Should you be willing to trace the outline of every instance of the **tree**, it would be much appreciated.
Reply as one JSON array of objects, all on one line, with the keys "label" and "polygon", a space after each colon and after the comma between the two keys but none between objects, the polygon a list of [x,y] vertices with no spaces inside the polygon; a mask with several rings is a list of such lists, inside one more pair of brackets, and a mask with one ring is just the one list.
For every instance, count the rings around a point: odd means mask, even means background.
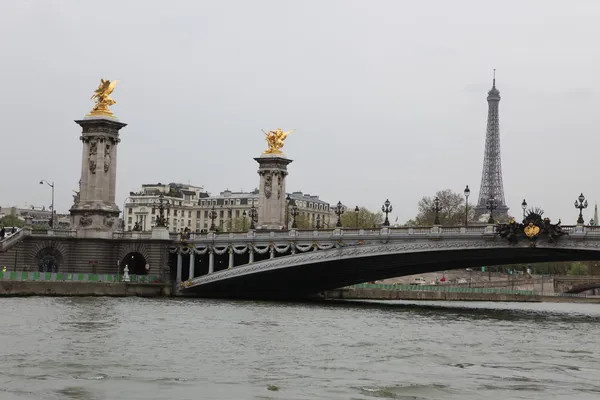
[{"label": "tree", "polygon": [[[359,207],[358,220],[356,212],[351,208],[347,208],[344,213],[341,217],[341,223],[344,228],[356,228],[360,229],[373,228],[379,228],[383,223],[384,217],[382,212],[373,212],[369,210],[365,207]],[[335,224],[335,220],[333,223]]]},{"label": "tree", "polygon": [[588,275],[589,273],[589,269],[587,264],[585,263],[580,262],[576,262],[572,264],[571,265],[568,272],[569,275]]},{"label": "tree", "polygon": [[[465,200],[462,194],[453,192],[449,189],[445,189],[437,192],[434,197],[423,197],[418,203],[418,214],[414,219],[407,221],[406,226],[429,226],[433,225],[435,219],[434,200],[436,196],[439,200],[440,209],[439,214],[439,220],[441,225],[452,226],[464,225],[465,215]],[[468,220],[472,222],[474,215],[474,211],[473,207],[469,206],[468,215]]]},{"label": "tree", "polygon": [[24,225],[24,221],[15,216],[11,215],[7,215],[0,219],[0,226],[9,227],[13,227],[22,228]]}]

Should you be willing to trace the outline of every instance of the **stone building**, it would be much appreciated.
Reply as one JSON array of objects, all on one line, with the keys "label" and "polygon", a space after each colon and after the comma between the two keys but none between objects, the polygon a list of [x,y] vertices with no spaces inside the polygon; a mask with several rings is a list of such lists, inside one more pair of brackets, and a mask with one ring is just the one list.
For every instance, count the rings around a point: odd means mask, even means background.
[{"label": "stone building", "polygon": [[[180,232],[187,228],[193,232],[209,231],[211,224],[210,214],[214,206],[216,217],[214,223],[217,230],[226,232],[247,230],[250,226],[250,211],[252,207],[258,208],[259,191],[256,189],[250,192],[235,192],[228,189],[212,196],[201,187],[174,183],[166,184],[144,184],[139,192],[131,192],[124,207],[125,212],[124,225],[127,231],[133,230],[137,223],[140,230],[145,231],[151,230],[155,222],[159,197],[162,193],[164,201],[169,203],[165,210],[170,232]],[[330,226],[331,215],[329,203],[319,199],[319,196],[305,194],[299,191],[287,194],[286,199],[288,217],[286,221],[289,227],[292,222],[291,207],[295,203],[298,209],[298,221],[303,221],[302,226],[307,227],[316,227],[317,216],[322,227]]]},{"label": "stone building", "polygon": [[158,210],[159,196],[163,195],[163,201],[167,204],[166,213],[169,229],[173,232],[178,232],[183,231],[186,227],[193,231],[195,230],[197,209],[199,198],[209,195],[203,192],[203,187],[176,183],[172,183],[166,184],[158,183],[156,184],[143,184],[140,192],[130,192],[130,194],[126,199],[124,210],[125,214],[123,220],[125,230],[129,231],[133,230],[137,225],[141,231],[149,231],[154,226]]}]

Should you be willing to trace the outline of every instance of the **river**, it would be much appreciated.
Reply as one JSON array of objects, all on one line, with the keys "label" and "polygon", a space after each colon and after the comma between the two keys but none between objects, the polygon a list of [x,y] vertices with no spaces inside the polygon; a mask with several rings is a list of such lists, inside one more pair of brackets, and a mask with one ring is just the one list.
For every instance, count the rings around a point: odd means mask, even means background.
[{"label": "river", "polygon": [[88,298],[0,298],[3,311],[0,338],[0,399],[79,399],[83,400],[124,399],[203,399],[551,399],[600,399],[600,304],[449,303],[368,302],[284,303],[190,299]]}]

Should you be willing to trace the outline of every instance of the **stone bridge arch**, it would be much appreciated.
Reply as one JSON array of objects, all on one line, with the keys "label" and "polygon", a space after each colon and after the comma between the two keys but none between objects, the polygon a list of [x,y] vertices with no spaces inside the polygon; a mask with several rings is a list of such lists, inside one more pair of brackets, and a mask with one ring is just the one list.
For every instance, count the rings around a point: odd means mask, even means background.
[{"label": "stone bridge arch", "polygon": [[118,255],[119,267],[119,273],[123,273],[126,264],[128,266],[129,274],[142,275],[147,273],[145,266],[149,261],[149,251],[146,245],[142,243],[126,243],[120,250]]},{"label": "stone bridge arch", "polygon": [[63,242],[52,240],[44,240],[34,243],[30,251],[31,260],[32,258],[36,270],[42,272],[58,272],[65,262],[68,254],[67,250]]}]

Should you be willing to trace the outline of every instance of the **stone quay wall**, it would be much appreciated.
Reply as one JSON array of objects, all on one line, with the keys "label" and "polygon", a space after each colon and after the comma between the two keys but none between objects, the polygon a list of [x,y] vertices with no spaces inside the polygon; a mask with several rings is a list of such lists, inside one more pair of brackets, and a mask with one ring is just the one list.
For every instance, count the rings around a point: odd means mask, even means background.
[{"label": "stone quay wall", "polygon": [[171,285],[146,284],[132,283],[103,283],[81,282],[56,282],[34,281],[0,281],[0,296],[12,297],[21,296],[105,296],[124,297],[128,296],[149,297],[164,297],[171,296]]}]

